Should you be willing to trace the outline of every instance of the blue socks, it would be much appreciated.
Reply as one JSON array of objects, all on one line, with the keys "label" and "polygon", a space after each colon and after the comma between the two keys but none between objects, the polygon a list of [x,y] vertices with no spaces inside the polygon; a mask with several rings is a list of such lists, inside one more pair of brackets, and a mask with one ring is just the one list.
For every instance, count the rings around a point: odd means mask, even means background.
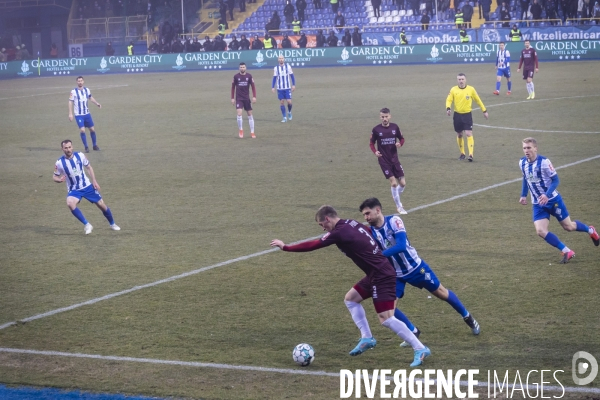
[{"label": "blue socks", "polygon": [[288,110],[288,112],[291,112],[292,108],[292,104],[288,104],[287,106]]},{"label": "blue socks", "polygon": [[96,135],[95,131],[90,131],[91,138],[94,146],[96,146]]},{"label": "blue socks", "polygon": [[85,148],[87,148],[88,147],[87,140],[85,132],[80,132],[80,136]]},{"label": "blue socks", "polygon": [[463,318],[467,317],[469,314],[467,310],[456,295],[450,290],[448,290],[449,296],[448,294],[448,299],[446,300]]},{"label": "blue socks", "polygon": [[286,112],[285,107],[284,105],[280,105],[280,109],[283,117],[285,118],[286,116]]},{"label": "blue socks", "polygon": [[114,223],[114,221],[110,208],[107,207],[106,211],[103,211],[103,214],[108,221],[110,225],[113,225]]},{"label": "blue socks", "polygon": [[577,226],[576,229],[577,231],[584,232],[588,233],[589,231],[589,227],[580,221],[576,220],[575,222]]},{"label": "blue socks", "polygon": [[396,308],[394,313],[394,317],[404,323],[408,328],[411,332],[414,331],[415,327],[414,326],[406,316],[406,315],[402,313],[399,309]]},{"label": "blue socks", "polygon": [[558,238],[556,235],[551,232],[548,232],[548,233],[545,238],[544,238],[547,243],[557,248],[561,251],[566,247]]},{"label": "blue socks", "polygon": [[509,81],[507,82],[508,90],[509,91],[511,91],[512,83],[513,82]]},{"label": "blue socks", "polygon": [[496,90],[499,91],[501,86],[501,82],[498,82],[497,80],[496,85]]},{"label": "blue socks", "polygon": [[71,210],[72,214],[81,222],[85,225],[89,223],[88,222],[81,211],[77,208],[73,209],[75,210]]}]

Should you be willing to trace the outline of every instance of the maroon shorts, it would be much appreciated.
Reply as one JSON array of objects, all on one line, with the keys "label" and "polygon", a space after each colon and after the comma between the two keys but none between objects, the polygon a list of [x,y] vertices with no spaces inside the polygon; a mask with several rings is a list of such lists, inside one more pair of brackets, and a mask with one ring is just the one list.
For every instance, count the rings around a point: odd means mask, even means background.
[{"label": "maroon shorts", "polygon": [[399,161],[390,164],[381,158],[378,159],[382,171],[387,180],[388,179],[393,176],[393,177],[398,178],[404,177],[404,172],[402,167]]},{"label": "maroon shorts", "polygon": [[534,70],[532,69],[524,69],[523,72],[523,79],[525,80],[529,78],[533,78],[534,74]]},{"label": "maroon shorts", "polygon": [[364,300],[372,296],[375,309],[378,313],[385,311],[392,310],[395,308],[396,293],[396,280],[394,276],[388,276],[378,279],[375,278],[371,279],[366,276],[353,286],[353,287],[360,295]]},{"label": "maroon shorts", "polygon": [[236,103],[236,109],[242,109],[242,108],[247,111],[251,111],[252,110],[251,101],[249,100],[237,100]]}]

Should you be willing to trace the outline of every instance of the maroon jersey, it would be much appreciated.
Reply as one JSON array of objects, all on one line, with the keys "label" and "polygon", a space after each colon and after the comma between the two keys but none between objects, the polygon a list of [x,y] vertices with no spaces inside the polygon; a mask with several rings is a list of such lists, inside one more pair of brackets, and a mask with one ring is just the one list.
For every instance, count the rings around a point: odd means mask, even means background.
[{"label": "maroon jersey", "polygon": [[386,128],[381,124],[380,124],[373,128],[370,140],[371,148],[375,153],[375,143],[377,143],[377,149],[382,155],[381,159],[388,164],[392,164],[398,162],[398,157],[396,143],[396,139],[397,137],[402,145],[404,141],[404,139],[399,127],[394,123],[390,123]]},{"label": "maroon jersey", "polygon": [[250,73],[245,74],[237,73],[233,78],[231,93],[231,98],[234,99],[234,91],[236,97],[235,97],[238,101],[243,100],[250,100],[249,89],[250,85],[252,87],[253,97],[256,97],[256,93],[254,81]]},{"label": "maroon jersey", "polygon": [[300,252],[310,251],[329,246],[334,244],[360,268],[370,278],[376,277],[379,280],[383,278],[395,280],[396,273],[394,268],[383,254],[381,250],[365,226],[357,221],[349,219],[340,219],[332,231],[325,234],[322,238],[294,245],[285,245],[283,251]]},{"label": "maroon jersey", "polygon": [[520,61],[518,69],[520,69],[523,64],[523,70],[533,70],[534,68],[538,68],[538,59],[537,54],[534,48],[530,47],[529,49],[522,49],[521,54]]}]

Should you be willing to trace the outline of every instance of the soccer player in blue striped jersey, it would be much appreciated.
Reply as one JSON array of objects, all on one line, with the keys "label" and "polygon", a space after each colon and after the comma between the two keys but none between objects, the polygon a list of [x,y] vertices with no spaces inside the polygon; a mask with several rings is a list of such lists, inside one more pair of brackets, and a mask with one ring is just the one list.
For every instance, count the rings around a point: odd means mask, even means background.
[{"label": "soccer player in blue striped jersey", "polygon": [[[458,297],[450,290],[443,286],[431,268],[421,259],[408,239],[405,226],[401,218],[395,215],[384,216],[382,212],[382,206],[378,198],[369,198],[360,205],[360,210],[366,221],[370,226],[372,235],[390,262],[396,268],[396,297],[399,299],[403,297],[406,283],[421,289],[424,288],[439,299],[445,301],[457,311],[476,336],[480,333],[480,327],[478,323],[464,306]],[[421,333],[400,310],[396,308],[395,317],[406,324],[409,329],[418,337]],[[408,344],[402,343],[403,348]]]},{"label": "soccer player in blue striped jersey", "polygon": [[507,95],[511,95],[511,86],[512,88],[510,65],[510,53],[505,47],[505,42],[500,42],[499,46],[499,50],[497,51],[496,64],[497,76],[496,89],[492,94],[499,95],[501,86],[501,82],[503,75],[507,80],[507,86],[508,88]]},{"label": "soccer player in blue striped jersey", "polygon": [[[280,100],[280,108],[283,118],[281,122],[284,123],[288,120],[292,120],[292,93],[295,89],[295,78],[291,66],[285,62],[285,59],[281,54],[278,58],[278,66],[274,67],[274,74],[272,82],[272,92],[274,93],[277,88],[278,99]],[[286,114],[285,103],[287,99],[287,117]]]},{"label": "soccer player in blue striped jersey", "polygon": [[100,108],[101,108],[101,104],[94,99],[89,88],[84,87],[84,80],[82,76],[79,76],[76,81],[78,86],[70,92],[68,108],[69,110],[69,121],[73,121],[74,115],[80,130],[80,136],[85,148],[85,152],[89,152],[86,135],[85,128],[89,129],[94,151],[95,150],[101,150],[97,145],[96,133],[94,125],[88,106],[88,99]]},{"label": "soccer player in blue striped jersey", "polygon": [[[115,224],[111,211],[104,202],[99,192],[100,187],[95,178],[95,174],[89,162],[84,153],[78,152],[74,152],[71,140],[67,139],[61,142],[61,144],[64,155],[57,160],[54,170],[53,179],[56,183],[66,182],[68,192],[67,197],[67,205],[75,217],[84,224],[84,230],[86,235],[92,232],[93,227],[86,219],[81,211],[77,206],[83,197],[84,198],[98,207],[108,221],[112,230],[119,231],[120,227]],[[84,168],[90,176],[91,180],[86,175]]]},{"label": "soccer player in blue striped jersey", "polygon": [[518,162],[523,176],[521,196],[519,200],[520,204],[527,205],[527,192],[531,193],[533,220],[537,234],[549,244],[559,249],[562,253],[561,263],[565,264],[575,256],[575,252],[562,243],[555,234],[548,230],[550,215],[554,216],[566,231],[576,231],[585,232],[589,234],[595,246],[600,246],[600,237],[593,226],[589,226],[577,220],[571,221],[567,208],[561,196],[556,189],[559,184],[559,178],[549,159],[541,155],[538,155],[537,142],[534,138],[530,137],[523,140],[522,144],[525,156]]}]

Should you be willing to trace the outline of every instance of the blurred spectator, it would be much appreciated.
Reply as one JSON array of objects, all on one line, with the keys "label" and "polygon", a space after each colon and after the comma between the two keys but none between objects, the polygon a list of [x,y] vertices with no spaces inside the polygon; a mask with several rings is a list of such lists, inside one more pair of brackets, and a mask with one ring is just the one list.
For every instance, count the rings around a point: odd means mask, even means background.
[{"label": "blurred spectator", "polygon": [[295,11],[294,7],[291,2],[291,0],[287,0],[286,4],[283,11],[284,16],[286,21],[287,27],[289,30],[291,27]]},{"label": "blurred spectator", "polygon": [[228,10],[229,10],[230,20],[232,21],[234,20],[233,13],[234,8],[235,0],[227,0]]},{"label": "blurred spectator", "polygon": [[278,11],[274,11],[272,16],[269,22],[266,24],[265,29],[267,31],[273,32],[274,34],[278,34],[279,32],[280,27],[281,23],[281,20],[277,12]]},{"label": "blurred spectator", "polygon": [[281,42],[281,48],[292,48],[292,43],[287,34],[285,33],[284,32],[283,38]]},{"label": "blurred spectator", "polygon": [[362,46],[362,35],[359,31],[359,27],[355,27],[352,36],[352,42],[353,46]]},{"label": "blurred spectator", "polygon": [[316,37],[316,47],[320,48],[325,46],[326,39],[323,33],[322,29],[319,29],[317,34]]},{"label": "blurred spectator", "polygon": [[277,44],[275,40],[270,34],[269,32],[265,32],[265,35],[263,39],[263,45],[265,49],[265,50],[270,49],[276,48],[277,46]]},{"label": "blurred spectator", "polygon": [[185,41],[184,39],[184,51],[188,53],[194,52],[193,51],[192,37],[189,37],[189,35]]},{"label": "blurred spectator", "polygon": [[232,38],[228,46],[230,50],[234,50],[235,51],[239,50],[240,46],[240,44],[236,37],[236,35],[232,35]]},{"label": "blurred spectator", "polygon": [[246,10],[246,0],[239,0],[238,3],[240,12],[245,12]]},{"label": "blurred spectator", "polygon": [[293,31],[294,35],[298,35],[300,33],[301,27],[301,23],[296,16],[292,22]]},{"label": "blurred spectator", "polygon": [[0,62],[6,62],[7,60],[7,55],[5,53],[6,49],[4,48],[3,47],[0,51]]},{"label": "blurred spectator", "polygon": [[111,0],[106,0],[104,8],[105,10],[105,16],[108,18],[114,17],[114,8],[112,3]]},{"label": "blurred spectator", "polygon": [[352,46],[352,36],[350,33],[349,29],[345,29],[345,31],[344,35],[341,40],[344,46]]},{"label": "blurred spectator", "polygon": [[55,43],[52,43],[50,53],[50,58],[58,58],[58,49]]},{"label": "blurred spectator", "polygon": [[171,47],[170,42],[169,42],[165,38],[161,39],[160,53],[162,54],[166,54],[171,52]]},{"label": "blurred spectator", "polygon": [[330,31],[329,35],[327,38],[327,43],[329,47],[337,47],[338,43],[339,40],[337,36],[336,37],[333,30],[331,31]]},{"label": "blurred spectator", "polygon": [[317,9],[322,9],[322,5],[321,0],[313,0],[313,4],[316,10]]},{"label": "blurred spectator", "polygon": [[345,26],[345,19],[340,10],[339,12],[338,10],[337,14],[334,19],[334,24],[336,32],[337,33],[341,32],[343,27]]},{"label": "blurred spectator", "polygon": [[462,10],[461,9],[457,9],[455,14],[454,19],[456,27],[460,29],[462,26],[464,22],[464,15]]},{"label": "blurred spectator", "polygon": [[209,52],[214,50],[214,42],[209,39],[211,38],[207,35],[206,37],[205,35],[205,42],[204,40],[203,47],[205,52]]},{"label": "blurred spectator", "polygon": [[115,53],[115,51],[113,47],[112,46],[112,42],[108,42],[105,48],[105,54],[108,56],[113,56]]},{"label": "blurred spectator", "polygon": [[130,55],[130,56],[135,54],[134,49],[134,43],[132,40],[129,45],[127,47],[127,54]]},{"label": "blurred spectator", "polygon": [[380,9],[382,0],[371,0],[371,3],[373,7],[374,17],[375,17],[379,18],[381,15]]},{"label": "blurred spectator", "polygon": [[197,36],[195,39],[194,37],[191,47],[192,52],[199,52],[202,48],[202,46],[200,42],[199,43]]},{"label": "blurred spectator", "polygon": [[[486,20],[484,21],[489,21],[490,17],[490,15],[492,0],[479,0],[483,10],[483,18]],[[498,3],[499,0],[497,0]]]},{"label": "blurred spectator", "polygon": [[546,14],[548,19],[551,20],[550,25],[554,25],[558,23],[557,21],[552,21],[553,20],[557,19],[557,4],[556,0],[546,0],[545,4],[546,10]]},{"label": "blurred spectator", "polygon": [[306,0],[296,0],[296,8],[298,12],[298,19],[302,22],[304,22],[305,18],[305,10],[307,6]]},{"label": "blurred spectator", "polygon": [[532,15],[532,19],[535,20],[541,20],[542,18],[542,8],[540,4],[539,5],[538,0],[534,0],[533,4],[531,6],[530,11]]},{"label": "blurred spectator", "polygon": [[596,1],[593,8],[592,13],[594,19],[597,25],[598,24],[600,23],[600,5],[598,1]]},{"label": "blurred spectator", "polygon": [[174,33],[174,29],[172,25],[171,25],[169,21],[164,21],[161,31],[161,37],[165,39],[165,41],[169,42],[170,43],[173,37]]},{"label": "blurred spectator", "polygon": [[474,11],[473,7],[471,6],[469,2],[465,2],[465,3],[462,10],[463,14],[463,18],[464,22],[463,23],[465,28],[471,28],[471,23]]},{"label": "blurred spectator", "polygon": [[249,50],[250,48],[250,43],[249,41],[244,34],[241,35],[240,44],[240,50]]},{"label": "blurred spectator", "polygon": [[529,0],[520,0],[520,4],[521,12],[518,18],[518,19],[523,20],[527,19],[527,14],[529,10]]},{"label": "blurred spectator", "polygon": [[218,35],[215,38],[213,50],[216,51],[223,51],[227,50],[227,45],[225,41],[222,36]]},{"label": "blurred spectator", "polygon": [[408,39],[406,35],[406,33],[404,28],[405,27],[401,28],[401,31],[399,35],[400,40],[400,44],[403,45],[407,45],[408,43]]},{"label": "blurred spectator", "polygon": [[22,60],[22,54],[20,46],[16,46],[15,59],[16,60]]},{"label": "blurred spectator", "polygon": [[259,39],[258,35],[255,35],[251,48],[254,50],[259,50],[264,48],[264,46],[263,42]]},{"label": "blurred spectator", "polygon": [[438,19],[443,21],[447,19],[447,15],[450,3],[450,0],[441,0],[439,1],[438,2],[438,9],[439,7],[438,14]]},{"label": "blurred spectator", "polygon": [[425,10],[423,13],[420,22],[422,25],[422,30],[428,30],[428,26],[430,22],[430,18]]},{"label": "blurred spectator", "polygon": [[301,37],[298,39],[297,44],[300,48],[306,48],[307,44],[307,39],[305,33],[301,33]]},{"label": "blurred spectator", "polygon": [[151,54],[157,54],[159,50],[159,48],[158,44],[156,40],[154,40],[152,44],[148,47],[148,53]]},{"label": "blurred spectator", "polygon": [[171,51],[174,53],[179,53],[183,52],[184,48],[184,46],[180,39],[178,38],[176,38],[171,46]]},{"label": "blurred spectator", "polygon": [[511,27],[510,26],[511,15],[507,6],[505,2],[502,2],[502,4],[500,8],[500,20],[503,21],[502,27],[507,28]]},{"label": "blurred spectator", "polygon": [[337,13],[339,6],[338,0],[330,0],[331,7],[334,14],[338,14]]}]

